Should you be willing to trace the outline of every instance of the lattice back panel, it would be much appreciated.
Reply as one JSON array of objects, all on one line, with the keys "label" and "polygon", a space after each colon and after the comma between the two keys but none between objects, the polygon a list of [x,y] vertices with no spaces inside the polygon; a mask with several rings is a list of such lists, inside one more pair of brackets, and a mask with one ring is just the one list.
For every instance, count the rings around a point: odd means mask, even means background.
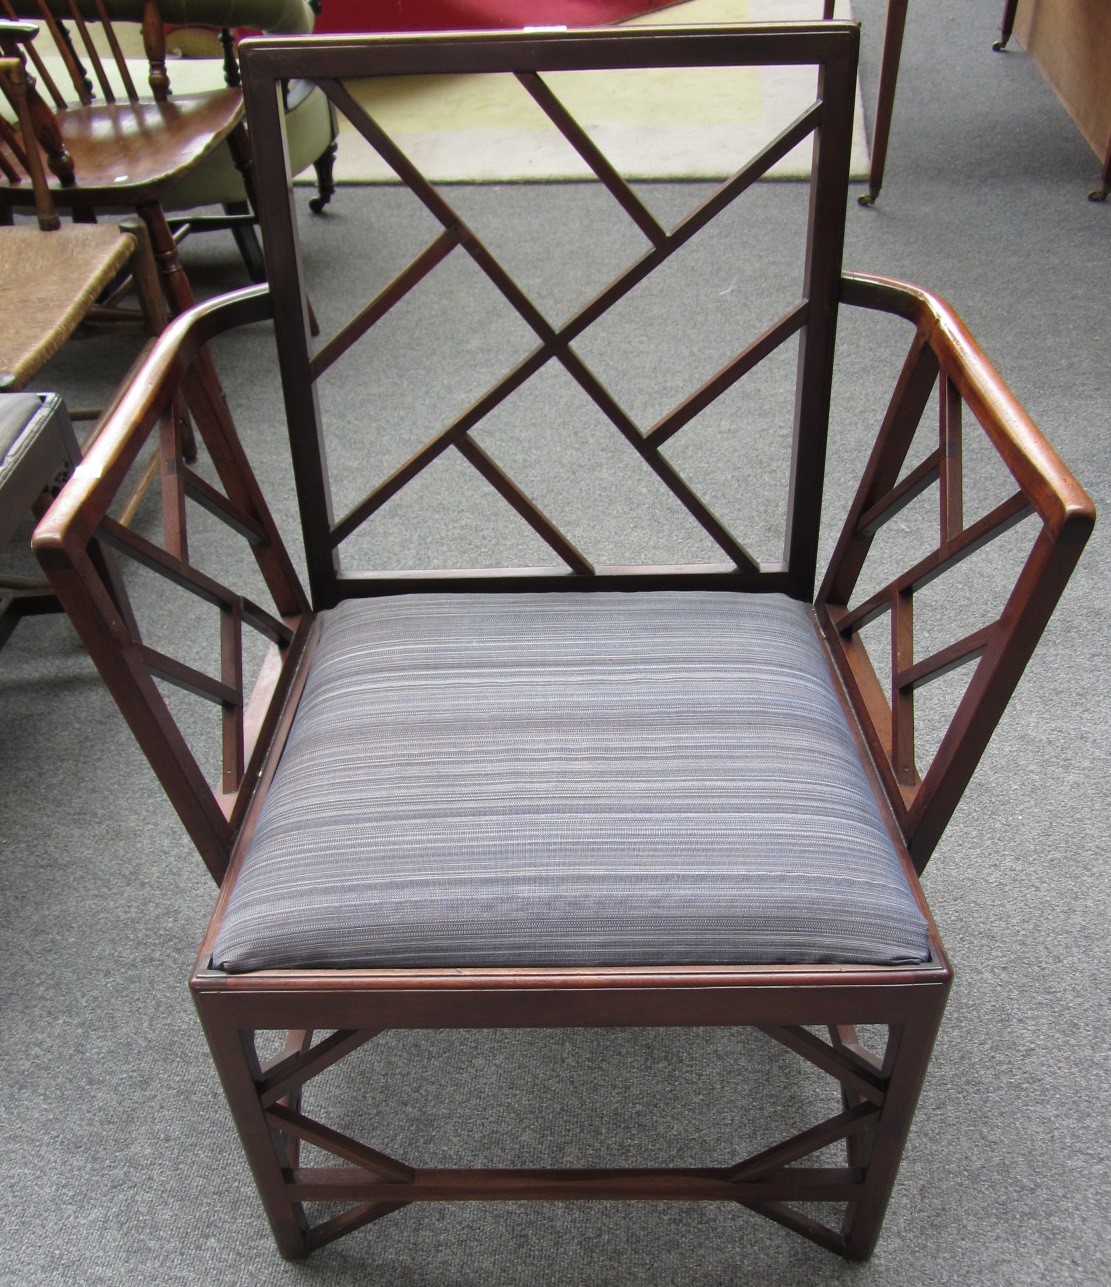
[{"label": "lattice back panel", "polygon": [[[545,562],[530,569],[501,568],[501,585],[629,585],[669,578],[686,583],[695,572],[729,585],[783,589],[805,599],[813,592],[855,86],[856,30],[826,24],[793,32],[790,44],[781,29],[612,32],[582,40],[536,36],[467,37],[430,44],[413,40],[263,41],[243,46],[245,84],[259,174],[261,213],[314,602],[322,607],[342,596],[446,583],[437,571],[396,576],[353,571],[346,553],[383,510],[450,460],[464,465],[519,521]],[[585,164],[636,234],[640,249],[586,301],[556,320],[510,272],[488,239],[467,219],[452,190],[432,184],[364,106],[348,82],[378,76],[492,74],[509,74]],[[590,342],[616,311],[628,309],[654,274],[664,273],[780,159],[812,138],[815,163],[794,291],[735,349],[650,417],[630,410],[638,391],[618,396]],[[589,130],[575,121],[554,87],[561,72],[619,70],[622,75],[662,66],[760,66],[782,63],[814,67],[815,97],[755,155],[681,217],[665,220],[615,169]],[[283,154],[279,83],[290,74],[311,78],[414,198],[429,238],[399,271],[318,347],[311,343],[296,228],[289,176],[275,163]],[[346,449],[361,433],[358,393],[331,396],[326,376],[342,362],[359,376],[364,408],[375,401],[375,369],[354,356],[373,326],[399,323],[413,300],[462,262],[477,285],[472,293],[479,315],[493,297],[513,335],[506,354],[461,406],[443,415],[405,458],[380,475],[368,492],[350,498],[352,469],[334,489],[328,477],[327,450],[335,440],[321,413],[339,407]],[[625,454],[630,473],[648,476],[670,514],[678,514],[699,559],[664,559],[666,568],[612,564],[573,535],[518,462],[511,468],[491,426],[512,407],[530,381],[546,382],[567,421],[600,426]],[[682,434],[716,401],[734,392],[761,363],[786,354],[795,371],[788,466],[782,479],[783,551],[762,561],[706,496],[707,483],[688,462],[680,469]],[[409,389],[415,416],[420,414],[426,386],[443,385],[459,348],[458,328],[444,357],[428,356]],[[534,253],[552,270],[576,268],[575,238],[538,235]],[[566,436],[552,432],[538,450],[572,458]],[[582,460],[580,492],[597,476]],[[481,323],[455,318],[466,336]],[[467,575],[455,575],[446,584],[468,585]],[[583,227],[577,240],[588,244],[592,230]]]}]

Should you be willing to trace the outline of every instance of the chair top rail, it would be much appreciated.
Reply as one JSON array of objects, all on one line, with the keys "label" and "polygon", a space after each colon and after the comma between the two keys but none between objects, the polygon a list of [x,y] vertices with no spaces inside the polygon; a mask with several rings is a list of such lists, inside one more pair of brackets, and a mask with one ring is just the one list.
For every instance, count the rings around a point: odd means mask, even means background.
[{"label": "chair top rail", "polygon": [[850,22],[790,23],[695,27],[610,28],[586,31],[443,33],[432,44],[418,35],[390,34],[315,37],[310,41],[295,37],[250,37],[240,46],[245,60],[253,61],[259,82],[293,76],[321,79],[345,79],[365,76],[475,72],[520,72],[653,67],[665,65],[712,66],[731,61],[748,65],[841,65],[855,70],[859,28]]}]

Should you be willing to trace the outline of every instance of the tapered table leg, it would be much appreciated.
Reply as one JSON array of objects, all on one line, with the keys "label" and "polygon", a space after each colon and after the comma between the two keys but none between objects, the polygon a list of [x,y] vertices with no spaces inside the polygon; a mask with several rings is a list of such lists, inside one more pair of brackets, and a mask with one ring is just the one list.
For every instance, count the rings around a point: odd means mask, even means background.
[{"label": "tapered table leg", "polygon": [[998,52],[1003,51],[1012,33],[1018,0],[1006,0],[1001,29],[1001,39],[993,44],[993,49]]},{"label": "tapered table leg", "polygon": [[874,203],[882,185],[906,16],[908,0],[888,0],[875,120],[868,193],[859,198],[860,204],[867,206]]}]

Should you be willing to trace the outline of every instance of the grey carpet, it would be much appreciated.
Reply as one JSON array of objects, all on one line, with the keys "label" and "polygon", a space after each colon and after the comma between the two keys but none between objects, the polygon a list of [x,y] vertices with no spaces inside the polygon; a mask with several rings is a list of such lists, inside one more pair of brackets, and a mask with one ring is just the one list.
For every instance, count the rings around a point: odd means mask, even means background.
[{"label": "grey carpet", "polygon": [[[55,618],[24,622],[0,657],[0,762],[3,774],[0,1105],[6,1143],[0,1280],[30,1284],[480,1284],[1100,1284],[1111,1278],[1108,1045],[1107,678],[1109,544],[1099,528],[926,877],[926,891],[959,973],[879,1248],[868,1265],[849,1266],[747,1212],[710,1206],[431,1206],[403,1211],[296,1266],[276,1256],[184,986],[214,896],[204,871],[68,626]],[[876,210],[850,209],[846,265],[920,280],[955,303],[1009,383],[1101,506],[1109,498],[1107,298],[1111,297],[1111,210],[1085,201],[1099,165],[1023,53],[991,54],[1002,3],[939,0],[911,5],[885,189]],[[330,1074],[342,1121],[362,1125],[379,1148],[448,1165],[472,1158],[528,1163],[733,1158],[778,1123],[804,1122],[814,1106],[805,1080],[784,1101],[769,1094],[791,1058],[741,1033],[391,1035],[361,1052],[358,1076]],[[404,247],[408,217],[392,193],[341,190],[325,220],[301,219],[315,302],[327,321],[346,289],[332,252],[356,242],[375,265]],[[266,327],[222,345],[217,358],[284,531],[297,531]],[[866,446],[875,371],[892,360],[869,326],[845,322],[840,344],[827,518],[842,507]],[[71,345],[40,379],[75,403],[95,402],[130,360],[117,338]],[[745,233],[751,259],[775,263],[798,214],[794,185],[764,185]],[[211,292],[243,281],[231,244],[212,236],[184,248],[199,290]],[[864,25],[864,96],[874,97],[883,0],[855,0]],[[707,314],[701,337],[712,347],[714,314],[730,284],[695,274]],[[583,188],[559,192],[565,226],[593,214]],[[384,559],[415,555],[405,531],[383,538]],[[754,522],[773,526],[778,500],[757,490]],[[459,193],[477,223],[494,194]],[[642,396],[667,396],[664,363]],[[687,200],[679,190],[653,193],[661,203]],[[529,456],[507,431],[504,450]],[[514,219],[501,232],[513,252]]]}]

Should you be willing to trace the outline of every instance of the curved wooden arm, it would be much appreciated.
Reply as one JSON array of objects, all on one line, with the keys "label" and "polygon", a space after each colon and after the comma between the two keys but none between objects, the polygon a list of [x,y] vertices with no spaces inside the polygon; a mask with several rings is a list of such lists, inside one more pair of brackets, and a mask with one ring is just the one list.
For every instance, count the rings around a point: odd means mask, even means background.
[{"label": "curved wooden arm", "polygon": [[272,313],[268,288],[260,284],[200,304],[173,320],[158,338],[130,386],[106,422],[75,477],[69,481],[34,532],[33,545],[37,551],[60,550],[74,560],[86,536],[77,520],[79,515],[94,526],[104,517],[152,430],[168,408],[186,372],[206,343],[225,331],[271,317]]},{"label": "curved wooden arm", "polygon": [[[916,333],[816,602],[830,648],[870,748],[895,817],[918,869],[923,870],[958,802],[1049,619],[1095,522],[1095,509],[1088,496],[1011,393],[950,305],[926,290],[886,278],[855,274],[843,277],[841,297],[846,304],[889,313],[912,321]],[[1033,514],[1042,524],[999,617],[925,658],[914,657],[913,599],[916,592]],[[860,602],[852,598],[877,531],[912,501],[936,485],[939,499],[939,535],[935,549]],[[1015,495],[971,524],[964,521],[962,407],[968,406],[1015,482]],[[920,778],[914,748],[914,691],[971,662],[976,668],[927,771]],[[886,614],[891,624],[891,675],[888,698],[874,670],[860,631]],[[902,473],[916,430],[936,385],[939,391],[938,446],[915,469]]]},{"label": "curved wooden arm", "polygon": [[1065,539],[1065,528],[1075,524],[1091,526],[1095,518],[1094,504],[999,375],[954,309],[944,299],[918,286],[880,276],[850,273],[843,276],[842,300],[847,304],[898,315],[913,323],[984,428],[1014,477],[1058,538]]}]

